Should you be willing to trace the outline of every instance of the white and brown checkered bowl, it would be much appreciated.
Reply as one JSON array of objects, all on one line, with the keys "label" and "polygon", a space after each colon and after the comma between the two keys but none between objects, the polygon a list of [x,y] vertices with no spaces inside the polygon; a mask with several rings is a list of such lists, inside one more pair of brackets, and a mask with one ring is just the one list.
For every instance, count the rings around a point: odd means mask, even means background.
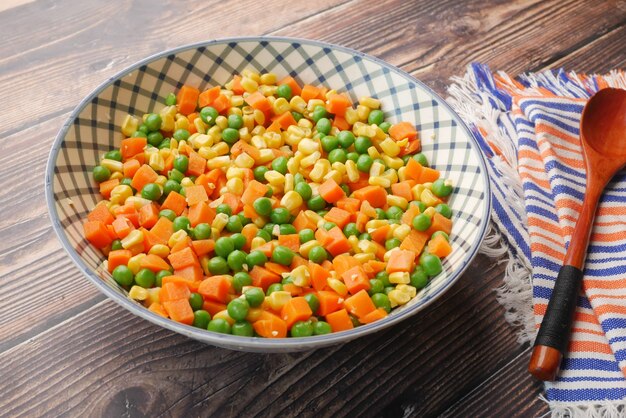
[{"label": "white and brown checkered bowl", "polygon": [[[79,104],[58,134],[50,153],[46,174],[46,196],[53,227],[65,249],[84,275],[98,288],[117,303],[142,318],[181,334],[213,345],[239,350],[265,352],[285,352],[312,349],[348,341],[392,325],[418,312],[434,301],[458,279],[476,254],[485,233],[490,213],[490,190],[485,164],[474,137],[448,104],[422,83],[400,70],[375,58],[346,48],[309,40],[265,37],[218,40],[182,47],[147,58],[106,81]],[[453,229],[450,236],[453,252],[443,260],[443,272],[432,280],[411,302],[382,320],[347,331],[305,338],[268,339],[227,335],[210,332],[162,318],[129,298],[126,291],[118,286],[102,266],[105,256],[84,239],[82,226],[88,213],[101,198],[92,176],[92,168],[97,165],[102,154],[119,146],[121,138],[120,125],[127,114],[141,115],[159,108],[167,95],[185,84],[203,88],[225,84],[232,76],[247,68],[262,72],[274,72],[280,77],[291,75],[302,84],[324,85],[349,94],[354,102],[365,95],[380,99],[387,119],[392,122],[403,120],[416,124],[422,141],[423,150],[432,165],[454,182],[455,188],[449,204],[453,211]]]}]

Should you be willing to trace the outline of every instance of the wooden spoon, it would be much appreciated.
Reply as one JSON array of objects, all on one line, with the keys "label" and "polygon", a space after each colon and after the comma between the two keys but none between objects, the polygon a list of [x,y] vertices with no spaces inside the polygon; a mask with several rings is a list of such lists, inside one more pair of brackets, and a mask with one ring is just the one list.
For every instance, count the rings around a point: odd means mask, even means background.
[{"label": "wooden spoon", "polygon": [[599,199],[610,179],[626,165],[626,90],[607,88],[598,92],[588,101],[583,110],[580,126],[580,135],[587,176],[586,190],[581,212],[572,235],[565,257],[563,265],[560,270],[544,317],[536,338],[528,370],[532,375],[541,380],[551,381],[556,378],[562,357],[568,346],[571,324],[582,282],[584,262],[594,218]]}]

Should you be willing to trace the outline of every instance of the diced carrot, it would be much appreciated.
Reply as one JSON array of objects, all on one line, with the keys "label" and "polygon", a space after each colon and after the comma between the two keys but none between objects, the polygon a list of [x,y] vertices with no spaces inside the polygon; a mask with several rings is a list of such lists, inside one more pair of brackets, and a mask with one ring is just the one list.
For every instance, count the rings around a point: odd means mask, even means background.
[{"label": "diced carrot", "polygon": [[295,97],[295,95],[300,95],[302,90],[298,83],[297,82],[293,77],[289,76],[287,76],[278,82],[278,85],[286,84],[290,86],[292,91],[292,93]]},{"label": "diced carrot", "polygon": [[158,219],[159,210],[155,203],[151,203],[141,207],[139,211],[138,217],[139,225],[145,228],[152,228],[156,223]]},{"label": "diced carrot", "polygon": [[421,149],[421,142],[418,138],[414,140],[410,140],[406,146],[402,148],[400,153],[399,156],[401,156],[410,155],[420,151]]},{"label": "diced carrot", "polygon": [[318,189],[319,194],[326,202],[330,203],[334,203],[341,199],[341,198],[345,197],[345,193],[333,179],[329,177],[329,179],[319,186]]},{"label": "diced carrot", "polygon": [[87,216],[88,221],[100,221],[107,225],[112,224],[115,219],[108,208],[105,202],[100,202]]},{"label": "diced carrot", "polygon": [[338,227],[342,229],[350,222],[351,218],[351,213],[338,207],[332,207],[324,217],[325,220],[329,222],[335,223]]},{"label": "diced carrot", "polygon": [[330,271],[319,265],[310,261],[309,265],[309,269],[311,280],[311,285],[316,291],[320,291],[325,289],[327,285],[327,280],[330,276]]},{"label": "diced carrot", "polygon": [[349,99],[343,94],[331,94],[327,101],[326,109],[329,113],[340,116],[344,116],[347,108],[352,105]]},{"label": "diced carrot", "polygon": [[352,195],[356,198],[362,201],[366,200],[375,208],[381,208],[386,205],[387,196],[387,192],[383,187],[379,186],[375,186],[366,186],[358,190],[354,191]]},{"label": "diced carrot", "polygon": [[304,258],[296,254],[294,256],[291,264],[290,267],[292,270],[300,266],[308,266],[308,261]]},{"label": "diced carrot", "polygon": [[389,128],[389,134],[394,140],[398,141],[407,138],[410,140],[415,140],[417,137],[417,131],[414,125],[408,122],[400,122],[393,125]]},{"label": "diced carrot", "polygon": [[412,227],[412,223],[415,216],[419,215],[420,211],[418,206],[413,204],[410,204],[408,209],[406,211],[401,218],[401,222]]},{"label": "diced carrot", "polygon": [[415,264],[415,259],[417,254],[413,251],[400,249],[392,251],[387,264],[386,270],[388,273],[401,272],[412,272]]},{"label": "diced carrot", "polygon": [[188,288],[190,292],[196,292],[198,288],[199,283],[195,283],[193,280],[182,276],[177,273],[173,274],[162,278],[162,286],[169,283],[173,283],[177,285],[184,286]]},{"label": "diced carrot", "polygon": [[114,221],[112,225],[114,229],[116,236],[121,239],[125,238],[131,231],[135,229],[133,224],[126,217],[122,216],[118,216]]},{"label": "diced carrot", "polygon": [[255,235],[257,234],[259,229],[254,223],[251,223],[244,226],[241,232],[244,236],[246,239],[246,243],[244,247],[245,250],[249,250],[252,239],[257,236]]},{"label": "diced carrot", "polygon": [[334,258],[332,263],[335,270],[340,277],[347,271],[356,266],[360,266],[360,263],[351,256],[347,254],[343,254]]},{"label": "diced carrot", "polygon": [[190,282],[188,285],[191,291],[196,292],[200,284],[204,277],[202,268],[198,264],[174,270],[174,274],[183,278]]},{"label": "diced carrot", "polygon": [[198,106],[200,109],[204,107],[210,106],[213,102],[219,95],[221,91],[221,86],[214,86],[216,87],[209,88],[200,94],[198,98]]},{"label": "diced carrot", "polygon": [[279,133],[281,132],[281,125],[278,121],[274,120],[273,120],[271,124],[266,128],[266,132],[270,132]]},{"label": "diced carrot", "polygon": [[127,265],[132,255],[131,251],[126,249],[122,249],[120,250],[113,250],[109,252],[108,257],[107,267],[109,272],[112,272],[117,266],[122,265]]},{"label": "diced carrot", "polygon": [[397,196],[405,198],[409,203],[413,198],[411,187],[411,182],[407,181],[403,181],[401,182],[395,183],[391,185],[392,193]]},{"label": "diced carrot", "polygon": [[109,245],[113,240],[109,234],[106,225],[101,221],[87,221],[84,225],[84,235],[87,240],[92,244],[98,248],[103,248]]},{"label": "diced carrot", "polygon": [[180,216],[185,208],[187,207],[187,203],[185,197],[175,191],[171,191],[166,198],[161,206],[161,210],[165,209],[169,209],[173,211],[178,216]]},{"label": "diced carrot", "polygon": [[164,217],[160,217],[157,222],[149,231],[156,237],[165,242],[167,242],[173,233],[173,222],[168,219],[169,218]]},{"label": "diced carrot", "polygon": [[336,256],[345,252],[349,252],[352,247],[340,228],[337,226],[328,231],[328,234],[331,236],[332,240],[326,247],[326,248],[331,255]]},{"label": "diced carrot", "polygon": [[162,304],[165,310],[168,314],[171,319],[177,322],[183,323],[189,325],[193,324],[194,317],[194,313],[192,309],[188,300],[180,299],[181,300],[176,300],[164,302]]},{"label": "diced carrot", "polygon": [[365,187],[369,186],[369,174],[367,173],[359,172],[359,178],[360,179],[355,182],[351,182],[347,183],[348,186],[351,192],[361,189]]},{"label": "diced carrot", "polygon": [[189,155],[189,160],[187,172],[188,175],[198,176],[204,173],[206,166],[206,160],[197,153],[192,151]]},{"label": "diced carrot", "polygon": [[205,189],[202,185],[194,185],[185,188],[185,197],[188,205],[191,206],[195,205],[201,202],[207,202],[209,199],[207,193]]},{"label": "diced carrot", "polygon": [[263,315],[263,319],[258,320],[253,323],[253,327],[256,333],[262,337],[267,338],[286,338],[288,329],[286,322],[277,316],[270,313],[264,310]]},{"label": "diced carrot", "polygon": [[178,252],[187,248],[191,248],[191,243],[192,241],[190,237],[186,236],[185,238],[178,241],[172,246],[170,250],[170,254],[172,254]]},{"label": "diced carrot", "polygon": [[374,231],[370,232],[371,239],[377,242],[382,243],[384,244],[390,231],[391,227],[388,223],[387,225],[383,225],[375,229]]},{"label": "diced carrot", "polygon": [[281,311],[281,317],[286,323],[289,330],[295,322],[302,321],[309,319],[313,314],[310,307],[308,303],[304,297],[295,297],[286,302]]},{"label": "diced carrot", "polygon": [[426,232],[430,237],[434,232],[438,231],[442,231],[449,235],[452,229],[452,220],[447,218],[439,213],[435,213],[431,221],[431,225]]},{"label": "diced carrot", "polygon": [[261,92],[257,91],[250,94],[243,100],[250,105],[252,108],[260,110],[264,112],[269,112],[272,108],[271,104],[265,96]]},{"label": "diced carrot", "polygon": [[169,270],[170,268],[167,262],[160,257],[156,255],[152,254],[148,254],[140,259],[140,268],[146,268],[156,273],[162,270]]},{"label": "diced carrot", "polygon": [[154,313],[168,319],[168,315],[162,304],[158,302],[154,302],[152,303],[151,303],[148,309]]},{"label": "diced carrot", "polygon": [[384,245],[380,243],[372,241],[372,242],[376,248],[375,256],[379,259],[382,260],[384,259],[384,256],[387,250],[386,249]]},{"label": "diced carrot", "polygon": [[245,91],[241,83],[242,77],[239,75],[234,75],[233,78],[232,82],[231,89],[235,94],[240,95]]},{"label": "diced carrot", "polygon": [[298,234],[288,234],[286,235],[280,235],[278,238],[278,244],[286,247],[290,249],[295,252],[298,252],[300,247],[300,238]]},{"label": "diced carrot", "polygon": [[300,96],[307,102],[310,100],[318,98],[320,95],[320,89],[314,86],[307,84],[305,84],[302,89]]},{"label": "diced carrot", "polygon": [[186,283],[178,282],[167,282],[163,283],[159,292],[159,300],[161,303],[170,301],[183,299],[187,301],[191,293]]},{"label": "diced carrot", "polygon": [[342,308],[343,299],[340,295],[333,291],[322,290],[317,292],[317,296],[319,303],[319,308],[317,314],[321,316],[325,316]]},{"label": "diced carrot", "polygon": [[231,207],[234,214],[240,212],[243,206],[243,204],[239,196],[236,195],[232,193],[226,193],[222,194],[223,199],[223,203]]},{"label": "diced carrot", "polygon": [[170,263],[174,269],[180,269],[186,267],[200,264],[196,255],[190,247],[187,247],[179,251],[175,252],[169,254],[168,259]]},{"label": "diced carrot", "polygon": [[300,231],[304,229],[310,229],[314,230],[317,226],[316,223],[307,216],[306,215],[304,211],[300,211],[293,222],[293,226],[295,227],[297,231]]},{"label": "diced carrot", "polygon": [[417,254],[421,253],[430,235],[425,232],[417,231],[412,229],[410,233],[405,237],[400,246],[400,249],[412,251]]},{"label": "diced carrot", "polygon": [[144,186],[149,183],[153,183],[158,179],[158,174],[148,165],[144,163],[137,171],[133,177],[131,182],[131,186],[137,191],[141,191]]},{"label": "diced carrot", "polygon": [[438,170],[428,167],[422,167],[422,168],[419,179],[416,181],[421,184],[433,182],[436,180],[440,177],[440,173]]},{"label": "diced carrot", "polygon": [[338,332],[354,328],[352,321],[349,316],[348,312],[344,308],[337,311],[330,313],[325,316],[326,322],[328,322],[333,332]]},{"label": "diced carrot", "polygon": [[217,98],[213,101],[212,106],[213,107],[219,112],[217,113],[223,114],[231,107],[231,103],[230,98],[223,94],[219,94]]},{"label": "diced carrot", "polygon": [[370,217],[364,213],[360,211],[358,211],[356,217],[356,225],[358,230],[361,231],[365,230],[367,222],[370,220]]},{"label": "diced carrot", "polygon": [[249,144],[244,141],[240,140],[234,144],[231,148],[231,156],[233,159],[245,152],[256,161],[260,159],[260,151],[255,147]]},{"label": "diced carrot", "polygon": [[271,257],[271,256],[276,245],[276,241],[270,241],[256,248],[256,250],[260,251],[265,254],[268,258]]},{"label": "diced carrot", "polygon": [[109,179],[99,184],[99,191],[102,196],[106,199],[109,199],[111,192],[114,188],[120,184],[120,183],[119,179]]},{"label": "diced carrot", "polygon": [[132,158],[127,160],[123,163],[123,173],[124,177],[132,178],[137,171],[141,166],[141,165],[137,159]]},{"label": "diced carrot", "polygon": [[261,197],[265,196],[268,190],[268,186],[253,179],[249,184],[247,188],[241,196],[241,200],[244,204],[253,205],[255,200]]},{"label": "diced carrot", "polygon": [[266,262],[264,266],[264,268],[273,273],[282,276],[282,274],[292,271],[286,266],[284,266],[277,263],[271,262]]},{"label": "diced carrot", "polygon": [[362,266],[359,265],[348,270],[344,272],[341,276],[347,288],[349,293],[354,294],[362,290],[368,291],[371,286],[369,282],[369,279],[364,270]]},{"label": "diced carrot", "polygon": [[195,125],[194,120],[200,116],[197,112],[194,112],[187,115],[187,117],[189,124],[187,129],[191,135],[197,133],[197,129]]},{"label": "diced carrot", "polygon": [[254,266],[249,273],[252,279],[252,285],[261,288],[265,291],[267,291],[267,289],[270,285],[275,283],[279,283],[282,279],[278,274],[274,273],[263,267],[258,266]]},{"label": "diced carrot", "polygon": [[231,281],[227,276],[222,275],[216,276],[209,277],[203,280],[198,288],[198,292],[202,295],[205,300],[208,299],[216,302],[225,303],[228,301],[228,295],[231,288]]},{"label": "diced carrot", "polygon": [[360,319],[375,310],[376,310],[376,307],[368,294],[366,290],[360,290],[348,298],[344,300],[344,306],[348,311],[350,313],[356,316]]},{"label": "diced carrot", "polygon": [[[159,244],[166,245],[168,241],[154,233],[150,230],[144,228],[140,228],[144,235],[144,248],[146,253],[155,245]],[[170,223],[171,225],[171,220]]]},{"label": "diced carrot", "polygon": [[333,119],[332,124],[333,127],[335,127],[341,131],[342,130],[349,130],[351,126],[350,125],[345,119],[343,116],[336,115]]},{"label": "diced carrot", "polygon": [[123,161],[127,160],[138,154],[143,153],[144,149],[147,144],[147,138],[143,137],[130,137],[122,140],[120,146],[120,151]]},{"label": "diced carrot", "polygon": [[299,296],[303,294],[303,288],[292,283],[288,283],[283,285],[283,290],[290,293],[293,297]]},{"label": "diced carrot", "polygon": [[388,315],[384,308],[377,308],[375,310],[360,318],[359,317],[359,321],[363,324],[368,324],[384,318]]},{"label": "diced carrot", "polygon": [[366,263],[372,268],[373,273],[375,274],[384,270],[385,270],[386,264],[385,262],[377,260],[370,260]]},{"label": "diced carrot", "polygon": [[180,89],[177,95],[177,105],[180,113],[184,115],[188,115],[196,110],[198,104],[198,100],[200,93],[198,89],[192,86],[187,85],[183,85]]},{"label": "diced carrot", "polygon": [[227,305],[226,304],[210,300],[204,300],[203,305],[203,309],[207,311],[211,316],[213,316],[217,313],[227,309]]},{"label": "diced carrot", "polygon": [[345,197],[336,202],[336,207],[337,207],[346,211],[351,214],[355,214],[359,209],[359,208],[362,202],[355,198]]},{"label": "diced carrot", "polygon": [[422,165],[412,158],[410,158],[406,165],[405,172],[405,176],[410,179],[417,181],[420,179],[421,173],[424,167]]},{"label": "diced carrot", "polygon": [[278,123],[280,127],[284,130],[286,130],[292,125],[297,125],[297,123],[290,111],[287,111],[282,114],[276,117],[273,122]]},{"label": "diced carrot", "polygon": [[442,258],[447,256],[451,253],[452,249],[450,244],[446,238],[442,235],[438,235],[428,241],[428,252]]},{"label": "diced carrot", "polygon": [[211,239],[204,239],[200,240],[192,240],[192,248],[195,253],[198,257],[201,257],[208,254],[214,250],[215,246],[215,241]]},{"label": "diced carrot", "polygon": [[201,223],[211,224],[215,218],[216,214],[216,210],[212,208],[205,202],[201,202],[189,207],[189,210],[187,216],[189,220],[192,228]]}]

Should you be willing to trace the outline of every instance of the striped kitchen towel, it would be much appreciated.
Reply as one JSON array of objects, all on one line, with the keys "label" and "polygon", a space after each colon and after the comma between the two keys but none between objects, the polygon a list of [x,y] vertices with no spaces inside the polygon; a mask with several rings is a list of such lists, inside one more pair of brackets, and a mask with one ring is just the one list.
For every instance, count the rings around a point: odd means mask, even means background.
[{"label": "striped kitchen towel", "polygon": [[[504,285],[499,296],[507,310],[507,319],[522,326],[519,341],[532,342],[543,316],[582,203],[585,185],[585,175],[579,136],[580,117],[586,100],[599,89],[610,86],[626,89],[626,73],[617,70],[602,76],[550,71],[523,75],[514,79],[504,73],[492,73],[486,65],[471,64],[463,78],[455,78],[449,89],[451,104],[472,129],[488,162],[493,194],[492,231],[482,249],[489,255],[501,255],[508,263]],[[601,200],[595,221],[584,272],[583,291],[579,297],[569,351],[564,358],[557,381],[545,384],[545,395],[554,416],[626,416],[626,174],[623,170],[610,182]]]}]

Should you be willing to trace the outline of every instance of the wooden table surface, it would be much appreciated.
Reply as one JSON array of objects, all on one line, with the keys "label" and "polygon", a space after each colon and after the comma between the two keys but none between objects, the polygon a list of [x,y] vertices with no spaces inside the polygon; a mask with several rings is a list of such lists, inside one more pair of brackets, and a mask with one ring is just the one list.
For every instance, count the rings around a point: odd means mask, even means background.
[{"label": "wooden table surface", "polygon": [[0,355],[0,416],[301,416],[539,416],[548,410],[538,397],[542,387],[525,372],[530,347],[517,344],[514,330],[506,323],[494,289],[501,285],[504,266],[479,255],[456,285],[428,309],[394,327],[347,344],[311,352],[276,355],[235,352],[204,345],[155,326],[136,317],[105,298],[77,271],[51,229],[44,198],[44,168],[53,138],[76,104],[102,81],[145,56],[188,43],[240,35],[278,35],[318,39],[350,47],[378,57],[405,70],[443,94],[450,76],[462,74],[467,63],[478,60],[512,73],[562,67],[592,72],[626,65],[626,1],[396,0],[239,1],[67,0],[2,0],[0,7],[0,97],[4,97],[0,130]]}]

